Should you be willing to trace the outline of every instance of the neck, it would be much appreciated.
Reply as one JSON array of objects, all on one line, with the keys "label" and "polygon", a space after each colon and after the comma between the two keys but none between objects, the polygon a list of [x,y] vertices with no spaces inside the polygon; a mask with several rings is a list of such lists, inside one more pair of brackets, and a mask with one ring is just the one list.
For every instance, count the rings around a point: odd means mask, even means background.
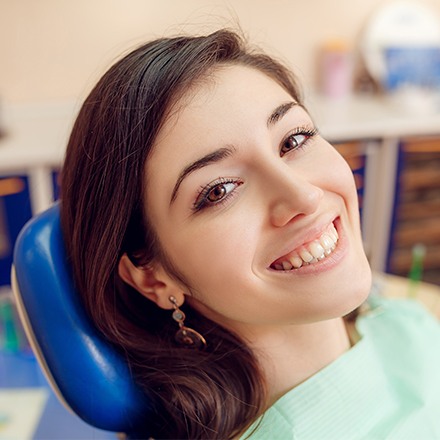
[{"label": "neck", "polygon": [[335,360],[350,348],[350,342],[343,318],[337,318],[329,320],[313,323],[266,330],[263,335],[251,338],[251,344],[262,367],[268,387],[269,395],[269,404],[272,404],[288,391],[306,380]]}]

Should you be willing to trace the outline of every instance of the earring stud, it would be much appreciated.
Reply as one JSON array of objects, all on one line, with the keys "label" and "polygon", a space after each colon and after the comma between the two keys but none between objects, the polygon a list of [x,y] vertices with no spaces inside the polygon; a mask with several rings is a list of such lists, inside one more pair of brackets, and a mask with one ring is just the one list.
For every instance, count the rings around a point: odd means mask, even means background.
[{"label": "earring stud", "polygon": [[193,329],[189,328],[184,325],[184,321],[186,317],[183,311],[179,307],[176,299],[174,296],[170,296],[169,299],[173,306],[174,310],[172,314],[172,318],[177,322],[179,326],[179,330],[175,333],[175,340],[180,344],[189,347],[197,348],[198,349],[202,349],[206,347],[206,341],[202,335]]}]

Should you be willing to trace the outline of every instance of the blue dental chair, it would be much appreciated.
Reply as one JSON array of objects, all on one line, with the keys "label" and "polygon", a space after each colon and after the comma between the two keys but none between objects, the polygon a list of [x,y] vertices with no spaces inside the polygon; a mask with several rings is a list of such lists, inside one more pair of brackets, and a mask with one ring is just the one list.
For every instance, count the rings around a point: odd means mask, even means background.
[{"label": "blue dental chair", "polygon": [[60,207],[58,203],[46,211],[30,220],[21,231],[15,243],[12,273],[12,284],[22,322],[32,347],[43,370],[58,398],[69,408],[87,423],[97,428],[126,434],[129,438],[136,437],[140,427],[148,426],[154,419],[154,408],[152,400],[147,397],[133,381],[128,365],[122,355],[106,342],[88,318],[75,290],[65,252],[60,224]]}]

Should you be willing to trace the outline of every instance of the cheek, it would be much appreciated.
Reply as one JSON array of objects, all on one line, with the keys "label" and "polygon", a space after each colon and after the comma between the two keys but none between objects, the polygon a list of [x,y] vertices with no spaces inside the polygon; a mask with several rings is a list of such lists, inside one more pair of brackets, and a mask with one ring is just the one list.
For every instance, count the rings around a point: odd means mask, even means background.
[{"label": "cheek", "polygon": [[322,166],[320,171],[326,176],[327,185],[329,190],[342,196],[348,205],[348,208],[358,210],[358,200],[356,186],[353,173],[345,159],[338,153],[336,149],[329,144],[327,144],[328,148],[326,152],[323,156]]},{"label": "cheek", "polygon": [[248,277],[257,242],[256,232],[258,227],[251,222],[244,212],[235,211],[233,216],[222,216],[221,219],[215,220],[211,217],[205,222],[199,222],[194,226],[182,228],[179,234],[175,234],[162,243],[164,248],[171,260],[185,277],[192,287],[199,291],[209,291],[216,286],[225,287],[225,284],[237,283],[237,278],[244,282],[243,278]]}]

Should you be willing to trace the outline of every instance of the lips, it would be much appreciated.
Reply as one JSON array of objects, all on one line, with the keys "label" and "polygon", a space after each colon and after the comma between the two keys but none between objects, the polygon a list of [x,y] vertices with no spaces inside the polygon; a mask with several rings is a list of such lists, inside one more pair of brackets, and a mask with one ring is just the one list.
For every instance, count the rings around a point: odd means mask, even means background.
[{"label": "lips", "polygon": [[270,266],[273,269],[279,271],[288,271],[298,269],[304,266],[315,264],[331,255],[337,246],[339,238],[338,232],[332,222],[317,238],[309,242],[305,243],[283,256],[274,261]]}]

